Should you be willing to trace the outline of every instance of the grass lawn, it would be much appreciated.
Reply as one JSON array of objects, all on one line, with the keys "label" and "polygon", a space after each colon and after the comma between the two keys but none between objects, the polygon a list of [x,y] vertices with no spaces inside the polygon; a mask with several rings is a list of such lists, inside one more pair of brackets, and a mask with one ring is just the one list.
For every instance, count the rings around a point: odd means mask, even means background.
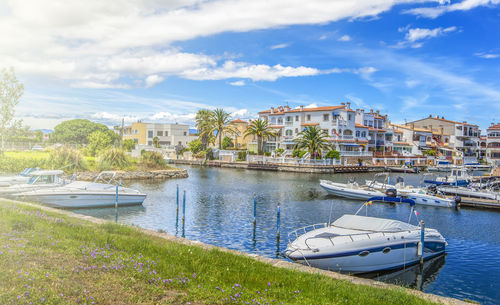
[{"label": "grass lawn", "polygon": [[360,285],[323,276],[274,267],[247,257],[233,254],[216,249],[209,250],[196,246],[190,246],[146,234],[135,228],[111,223],[97,224],[5,200],[0,201],[0,304],[428,304],[428,302],[408,293],[402,288],[385,289]]}]

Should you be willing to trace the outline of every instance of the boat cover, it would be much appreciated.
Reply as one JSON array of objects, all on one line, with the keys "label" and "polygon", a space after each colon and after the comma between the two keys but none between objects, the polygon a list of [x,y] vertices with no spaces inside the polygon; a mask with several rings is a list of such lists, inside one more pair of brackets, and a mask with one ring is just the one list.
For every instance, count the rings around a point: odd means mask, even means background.
[{"label": "boat cover", "polygon": [[338,227],[348,229],[365,231],[388,232],[395,232],[413,230],[418,229],[418,227],[396,220],[371,217],[356,215],[352,215],[346,214],[341,217],[335,221],[332,225]]}]

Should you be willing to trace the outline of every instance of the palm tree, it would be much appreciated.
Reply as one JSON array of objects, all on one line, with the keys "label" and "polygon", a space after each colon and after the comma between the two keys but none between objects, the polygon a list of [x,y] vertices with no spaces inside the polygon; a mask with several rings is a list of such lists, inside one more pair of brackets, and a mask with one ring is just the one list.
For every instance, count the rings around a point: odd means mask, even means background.
[{"label": "palm tree", "polygon": [[244,134],[244,138],[250,135],[257,136],[258,152],[259,153],[262,151],[263,141],[268,139],[273,136],[277,136],[276,135],[272,128],[268,125],[268,121],[265,120],[261,118],[259,118],[259,119],[251,121],[251,122]]},{"label": "palm tree", "polygon": [[159,141],[160,141],[158,137],[156,135],[152,140],[153,145],[155,148],[159,148],[160,146]]},{"label": "palm tree", "polygon": [[231,119],[230,114],[230,113],[225,112],[223,108],[218,108],[212,111],[211,112],[210,117],[213,124],[213,129],[217,136],[219,140],[219,149],[222,149],[222,137],[223,133],[234,133],[236,132],[234,126],[230,124]]},{"label": "palm tree", "polygon": [[294,141],[296,142],[296,149],[300,149],[305,148],[307,149],[309,153],[311,158],[315,157],[317,154],[321,154],[322,151],[331,149],[331,145],[326,138],[328,138],[328,133],[316,126],[309,126],[303,131],[302,131]]},{"label": "palm tree", "polygon": [[214,123],[211,117],[211,111],[207,109],[202,109],[197,112],[195,119],[196,125],[200,140],[202,143],[202,150],[206,150],[207,146],[214,141]]}]

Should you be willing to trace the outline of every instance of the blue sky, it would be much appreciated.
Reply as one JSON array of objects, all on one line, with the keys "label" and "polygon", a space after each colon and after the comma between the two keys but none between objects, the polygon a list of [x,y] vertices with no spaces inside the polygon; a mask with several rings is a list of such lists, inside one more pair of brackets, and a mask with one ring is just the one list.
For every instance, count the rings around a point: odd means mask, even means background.
[{"label": "blue sky", "polygon": [[251,118],[259,111],[280,105],[336,105],[349,100],[354,108],[378,109],[389,114],[391,120],[399,123],[437,114],[449,119],[476,123],[484,129],[492,122],[500,122],[500,0],[426,1],[396,1],[374,0],[365,1],[221,0],[170,0],[62,1],[13,0],[0,2],[0,33],[7,38],[0,41],[0,67],[14,67],[19,79],[25,84],[25,93],[17,109],[16,115],[34,128],[51,128],[61,121],[73,118],[87,118],[110,125],[118,124],[123,116],[128,123],[140,119],[144,121],[192,123],[197,109],[222,107],[240,118]]}]

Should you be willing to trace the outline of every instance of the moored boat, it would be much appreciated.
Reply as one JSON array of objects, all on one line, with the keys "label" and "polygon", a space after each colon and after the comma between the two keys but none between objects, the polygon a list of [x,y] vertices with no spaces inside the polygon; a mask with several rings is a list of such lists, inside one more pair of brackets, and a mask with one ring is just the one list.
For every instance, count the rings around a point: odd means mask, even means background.
[{"label": "moored boat", "polygon": [[321,224],[297,229],[289,234],[289,243],[284,255],[296,262],[323,269],[353,273],[363,273],[375,271],[397,269],[415,264],[423,260],[427,260],[445,253],[446,241],[442,235],[435,229],[423,228],[423,221],[421,227],[400,221],[391,219],[346,214],[330,224]]},{"label": "moored boat", "polygon": [[4,176],[0,176],[0,187],[7,187],[18,184],[24,184],[28,182],[30,178],[30,173],[39,169],[35,168],[26,168],[23,172],[19,173],[16,175]]},{"label": "moored boat", "polygon": [[371,189],[365,186],[359,186],[356,182],[342,183],[338,183],[327,180],[320,180],[320,186],[328,192],[329,194],[346,198],[353,199],[360,199],[364,200],[368,199],[372,197],[378,197],[385,196],[385,194],[379,191]]},{"label": "moored boat", "polygon": [[51,188],[58,187],[70,182],[65,180],[64,180],[62,176],[64,172],[60,170],[37,170],[29,173],[29,179],[27,183],[21,184],[16,184],[6,187],[0,187],[0,195],[5,195],[47,188]]},{"label": "moored boat", "polygon": [[[39,202],[49,206],[61,208],[94,208],[118,206],[141,205],[147,196],[137,190],[120,186],[112,183],[115,174],[111,172],[103,172],[98,176],[94,182],[75,181],[61,187],[44,189],[20,193],[14,195],[29,201]],[[106,173],[113,176],[104,183],[97,183]]]}]

